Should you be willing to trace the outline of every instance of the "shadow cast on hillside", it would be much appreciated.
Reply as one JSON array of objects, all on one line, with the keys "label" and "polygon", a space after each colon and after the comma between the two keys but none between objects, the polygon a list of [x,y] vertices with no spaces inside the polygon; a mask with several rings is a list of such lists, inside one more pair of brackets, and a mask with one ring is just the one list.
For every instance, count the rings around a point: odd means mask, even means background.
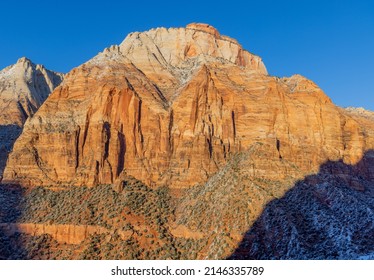
[{"label": "shadow cast on hillside", "polygon": [[0,182],[4,171],[8,156],[10,152],[13,148],[13,146],[16,140],[22,132],[22,128],[17,125],[12,124],[8,125],[0,125]]},{"label": "shadow cast on hillside", "polygon": [[[0,260],[5,259],[24,259],[25,253],[23,247],[20,243],[18,234],[9,234],[9,224],[16,223],[21,212],[20,208],[21,200],[23,196],[23,190],[20,186],[12,185],[0,185]],[[21,133],[23,129],[19,126],[14,124],[8,125],[0,125],[0,181],[1,181],[8,157],[9,153],[12,151],[14,143]]]},{"label": "shadow cast on hillside", "polygon": [[342,161],[334,162],[327,162],[321,166],[318,174],[308,176],[294,185],[282,198],[273,200],[267,204],[262,213],[249,230],[244,235],[239,245],[228,259],[374,259],[374,150],[366,152],[362,160],[355,165],[346,165]]},{"label": "shadow cast on hillside", "polygon": [[13,259],[26,259],[27,253],[22,244],[20,234],[12,232],[10,232],[16,228],[10,227],[9,225],[16,223],[21,214],[21,204],[24,191],[22,187],[15,185],[0,185],[0,260]]}]

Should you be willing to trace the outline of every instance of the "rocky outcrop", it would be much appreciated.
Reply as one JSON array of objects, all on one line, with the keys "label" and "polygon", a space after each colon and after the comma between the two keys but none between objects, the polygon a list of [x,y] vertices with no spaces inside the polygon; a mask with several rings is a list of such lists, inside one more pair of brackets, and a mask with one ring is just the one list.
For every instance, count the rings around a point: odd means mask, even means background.
[{"label": "rocky outcrop", "polygon": [[[15,234],[20,233],[28,234],[32,236],[39,236],[44,234],[48,234],[59,243],[75,244],[79,244],[85,240],[91,235],[98,234],[107,234],[111,231],[105,228],[97,226],[84,225],[80,225],[50,224],[18,223],[11,223],[7,224],[3,223],[4,224],[0,224],[0,230],[7,235],[11,236]],[[131,231],[125,231],[119,230],[118,234],[125,239],[132,235]]]},{"label": "rocky outcrop", "polygon": [[[89,61],[69,73],[63,85],[54,91],[35,116],[27,123],[10,156],[4,176],[4,182],[15,182],[25,185],[85,185],[110,184],[121,179],[124,173],[135,177],[150,185],[165,185],[181,188],[204,182],[227,163],[236,154],[244,152],[257,143],[267,146],[267,155],[274,166],[281,165],[282,161],[290,162],[303,174],[317,171],[320,164],[328,160],[342,160],[346,163],[353,164],[359,161],[365,151],[374,147],[374,123],[336,107],[320,88],[311,81],[299,75],[281,79],[269,76],[261,59],[245,50],[234,40],[222,35],[214,28],[205,24],[191,24],[184,28],[159,28],[141,33],[132,33],[118,46],[112,46]],[[255,172],[259,178],[280,179],[287,177],[291,169],[277,170],[266,165],[266,161],[262,161]]]},{"label": "rocky outcrop", "polygon": [[8,154],[12,150],[13,144],[21,132],[23,125],[27,119],[33,115],[46,99],[53,90],[62,82],[63,74],[54,72],[46,69],[43,65],[34,64],[28,59],[24,57],[18,60],[16,64],[10,66],[0,71],[0,161],[0,179],[4,169]]}]

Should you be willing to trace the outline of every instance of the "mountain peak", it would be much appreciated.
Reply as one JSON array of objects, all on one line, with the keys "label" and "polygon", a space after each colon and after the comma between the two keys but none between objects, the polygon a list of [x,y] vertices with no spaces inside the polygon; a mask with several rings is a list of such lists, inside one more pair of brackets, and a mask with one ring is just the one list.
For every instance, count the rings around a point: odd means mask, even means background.
[{"label": "mountain peak", "polygon": [[192,29],[205,32],[213,35],[217,38],[221,37],[220,36],[220,34],[217,29],[210,25],[205,23],[191,23],[186,26],[186,29]]},{"label": "mountain peak", "polygon": [[33,115],[39,107],[53,90],[55,88],[62,82],[63,74],[54,72],[46,69],[43,65],[35,64],[27,57],[20,57],[16,63],[7,67],[0,71],[0,89],[1,93],[0,100],[0,105],[3,105],[5,109],[0,112],[0,125],[12,124],[16,124],[21,127],[28,117]]},{"label": "mountain peak", "polygon": [[[237,65],[267,75],[266,68],[260,57],[255,55],[244,49],[237,41],[226,36],[221,36],[217,29],[208,24],[202,23],[192,23],[183,28],[155,28],[147,31],[130,33],[119,46],[108,53],[108,49],[103,52],[106,57],[118,60],[119,55],[128,59],[137,66],[147,64],[153,71],[155,65],[162,65],[162,69],[181,68],[190,68],[191,64],[205,60],[201,58],[211,58],[226,64],[228,63]],[[101,62],[103,57],[99,57]]]},{"label": "mountain peak", "polygon": [[30,63],[33,64],[31,60],[29,58],[25,57],[22,57],[18,59],[16,64]]},{"label": "mountain peak", "polygon": [[233,39],[222,35],[213,27],[208,24],[200,23],[192,23],[183,28],[167,28],[161,27],[155,28],[142,32],[134,32],[129,34],[120,45],[107,48],[85,64],[97,66],[104,69],[109,69],[108,66],[112,65],[130,64],[147,77],[153,84],[157,84],[158,88],[162,93],[165,98],[169,101],[178,94],[178,89],[193,77],[197,70],[206,64],[238,67],[257,74],[267,76],[268,74],[265,66],[261,58],[247,51]]}]

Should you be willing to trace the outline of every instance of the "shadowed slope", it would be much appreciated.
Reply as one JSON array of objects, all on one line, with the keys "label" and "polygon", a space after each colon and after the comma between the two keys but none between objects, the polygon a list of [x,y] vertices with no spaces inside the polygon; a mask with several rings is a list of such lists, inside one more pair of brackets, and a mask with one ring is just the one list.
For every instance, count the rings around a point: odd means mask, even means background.
[{"label": "shadowed slope", "polygon": [[355,165],[351,166],[340,161],[336,162],[328,162],[322,165],[318,174],[309,176],[295,184],[282,198],[273,200],[267,204],[261,215],[246,233],[238,247],[228,259],[374,259],[374,218],[373,214],[374,208],[374,151],[367,152],[361,161]]},{"label": "shadowed slope", "polygon": [[1,182],[3,172],[5,167],[8,156],[13,147],[13,145],[15,141],[21,133],[22,129],[21,127],[15,124],[9,124],[5,125],[0,125],[0,180]]},{"label": "shadowed slope", "polygon": [[[8,223],[12,223],[17,220],[21,213],[18,209],[21,200],[23,195],[23,191],[21,187],[6,185],[0,185],[0,224]],[[20,259],[25,257],[25,251],[22,247],[16,240],[19,236],[11,238],[6,233],[4,229],[0,226],[0,260],[11,259]]]}]

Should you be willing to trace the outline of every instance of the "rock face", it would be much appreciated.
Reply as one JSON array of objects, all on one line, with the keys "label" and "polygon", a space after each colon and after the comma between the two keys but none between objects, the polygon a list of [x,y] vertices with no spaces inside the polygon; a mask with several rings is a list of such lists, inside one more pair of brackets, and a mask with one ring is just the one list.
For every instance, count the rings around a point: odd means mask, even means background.
[{"label": "rock face", "polygon": [[36,65],[26,58],[20,58],[17,63],[6,68],[0,71],[0,159],[0,178],[2,174],[8,154],[12,148],[14,142],[21,132],[23,125],[28,118],[32,116],[55,88],[62,82],[63,74],[58,73],[48,70],[43,65]]},{"label": "rock face", "polygon": [[296,169],[301,174],[317,171],[320,164],[328,160],[336,161],[341,159],[348,164],[354,164],[360,160],[365,151],[374,147],[374,122],[336,107],[320,88],[311,81],[299,75],[281,79],[269,76],[261,59],[245,50],[233,39],[221,35],[214,27],[204,24],[191,24],[184,28],[159,28],[140,33],[131,33],[120,45],[108,48],[86,63],[72,70],[66,77],[63,85],[54,91],[33,118],[28,121],[10,156],[4,175],[4,182],[15,182],[25,185],[85,185],[110,184],[120,180],[125,173],[152,185],[168,185],[177,189],[204,182],[236,154],[245,152],[256,144],[265,145],[267,157],[277,166],[284,162],[291,162],[294,168],[272,169],[263,160],[255,167],[258,178],[281,179]]}]

